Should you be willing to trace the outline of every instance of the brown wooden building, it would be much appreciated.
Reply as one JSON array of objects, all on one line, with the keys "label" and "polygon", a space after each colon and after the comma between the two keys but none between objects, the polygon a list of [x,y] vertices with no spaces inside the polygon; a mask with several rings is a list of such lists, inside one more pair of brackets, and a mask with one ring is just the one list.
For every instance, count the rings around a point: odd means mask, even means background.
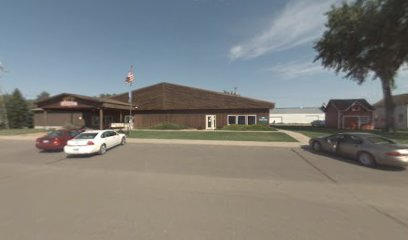
[{"label": "brown wooden building", "polygon": [[374,108],[364,99],[333,99],[328,102],[327,106],[323,107],[325,114],[326,127],[330,128],[339,129],[373,129],[373,114]]},{"label": "brown wooden building", "polygon": [[[262,123],[269,124],[269,110],[274,108],[274,103],[228,94],[173,84],[167,83],[161,83],[132,91],[132,110],[134,128],[148,128],[166,122],[179,124],[188,128],[201,129],[212,129],[221,128],[229,124],[255,124]],[[60,127],[68,124],[93,128],[107,128],[111,122],[128,122],[128,117],[130,105],[128,101],[128,93],[120,94],[110,98],[101,99],[73,94],[63,93],[37,103],[38,108],[34,117],[35,127]]]},{"label": "brown wooden building", "polygon": [[[134,124],[134,128],[148,128],[163,122],[177,123],[189,128],[202,129],[210,129],[221,128],[229,124],[254,124],[263,123],[268,124],[269,120],[269,109],[274,108],[274,103],[228,94],[173,84],[167,83],[160,83],[154,85],[139,89],[132,92],[132,103],[135,107]],[[116,100],[125,102],[128,101],[128,93],[124,93],[111,98]]]},{"label": "brown wooden building", "polygon": [[124,121],[124,115],[129,114],[130,104],[125,102],[121,102],[113,99],[103,99],[67,93],[63,93],[38,102],[36,103],[37,107],[34,111],[34,126],[37,128],[57,128],[70,126],[94,128],[95,129],[102,129],[108,127],[113,122],[120,122]]}]

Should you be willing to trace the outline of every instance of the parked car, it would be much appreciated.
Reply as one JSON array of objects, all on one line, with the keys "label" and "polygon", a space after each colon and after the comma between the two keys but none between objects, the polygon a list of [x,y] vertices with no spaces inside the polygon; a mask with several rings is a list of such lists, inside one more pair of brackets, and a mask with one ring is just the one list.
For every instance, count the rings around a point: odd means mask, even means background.
[{"label": "parked car", "polygon": [[351,132],[349,133],[341,133],[332,135],[325,137],[319,137],[310,139],[309,144],[312,150],[317,152],[322,151],[331,152],[341,156],[349,157],[358,160],[362,165],[372,167],[376,166],[377,164],[404,167],[408,165],[408,145],[403,145],[389,139],[375,134]]},{"label": "parked car", "polygon": [[58,130],[49,132],[44,136],[36,139],[36,144],[35,146],[39,149],[47,151],[50,150],[63,150],[64,146],[66,145],[67,141],[73,138],[82,132],[84,131],[80,129],[64,129],[62,130]]},{"label": "parked car", "polygon": [[325,121],[323,120],[315,120],[311,122],[311,126],[316,127],[325,127]]},{"label": "parked car", "polygon": [[118,145],[124,145],[126,142],[126,138],[125,134],[117,132],[113,130],[96,130],[94,131],[86,131],[78,135],[73,139],[68,141],[66,146],[64,148],[64,152],[69,155],[84,154],[90,154],[94,153],[103,154],[109,149]]}]

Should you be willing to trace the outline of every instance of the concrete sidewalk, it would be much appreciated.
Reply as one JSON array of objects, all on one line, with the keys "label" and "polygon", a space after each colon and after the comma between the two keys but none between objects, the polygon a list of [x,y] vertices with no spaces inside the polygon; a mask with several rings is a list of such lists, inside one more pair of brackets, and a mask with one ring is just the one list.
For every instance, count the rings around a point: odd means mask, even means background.
[{"label": "concrete sidewalk", "polygon": [[[212,140],[191,140],[169,139],[149,139],[131,138],[127,138],[127,143],[158,144],[173,144],[196,145],[207,145],[230,146],[249,146],[272,147],[289,147],[287,148],[299,147],[303,145],[307,145],[309,138],[301,134],[295,132],[284,130],[279,130],[279,132],[282,132],[292,137],[299,142],[268,142],[246,141],[234,141]],[[35,139],[44,135],[44,133],[34,133],[30,134],[7,136],[0,136],[0,140],[12,140],[35,141]]]},{"label": "concrete sidewalk", "polygon": [[286,134],[297,140],[297,141],[303,145],[308,145],[309,143],[310,138],[300,133],[287,130],[278,130],[278,131]]}]

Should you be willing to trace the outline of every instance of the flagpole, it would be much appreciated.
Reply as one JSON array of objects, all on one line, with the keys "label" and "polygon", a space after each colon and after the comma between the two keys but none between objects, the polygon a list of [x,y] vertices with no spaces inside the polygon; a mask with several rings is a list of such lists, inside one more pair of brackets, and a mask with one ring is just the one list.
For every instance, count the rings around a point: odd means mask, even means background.
[{"label": "flagpole", "polygon": [[[132,107],[132,91],[131,93],[132,89],[133,79],[130,81],[129,82],[129,105],[130,103],[129,110],[129,131],[128,131],[130,135],[130,130],[133,129],[133,124]],[[134,75],[134,73],[133,66],[132,64],[130,70],[131,75],[135,76]]]},{"label": "flagpole", "polygon": [[132,81],[129,86],[130,86],[129,89],[129,101],[130,105],[129,110],[129,133],[130,131],[131,130],[133,126],[130,126],[133,124],[132,109],[132,94],[131,90],[132,86]]}]

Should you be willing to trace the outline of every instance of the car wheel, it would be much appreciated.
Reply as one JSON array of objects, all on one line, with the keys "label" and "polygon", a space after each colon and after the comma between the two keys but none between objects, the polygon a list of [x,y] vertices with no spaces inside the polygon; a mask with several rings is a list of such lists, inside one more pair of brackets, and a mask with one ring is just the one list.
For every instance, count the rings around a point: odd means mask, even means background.
[{"label": "car wheel", "polygon": [[312,144],[312,150],[316,152],[320,152],[321,150],[321,145],[318,141],[314,141]]},{"label": "car wheel", "polygon": [[106,145],[104,144],[102,144],[98,153],[101,155],[103,155],[106,151]]},{"label": "car wheel", "polygon": [[121,145],[125,145],[126,141],[126,138],[124,136],[121,141]]},{"label": "car wheel", "polygon": [[368,167],[372,167],[376,166],[376,163],[374,157],[370,154],[366,152],[365,152],[358,154],[358,161],[363,165]]}]

